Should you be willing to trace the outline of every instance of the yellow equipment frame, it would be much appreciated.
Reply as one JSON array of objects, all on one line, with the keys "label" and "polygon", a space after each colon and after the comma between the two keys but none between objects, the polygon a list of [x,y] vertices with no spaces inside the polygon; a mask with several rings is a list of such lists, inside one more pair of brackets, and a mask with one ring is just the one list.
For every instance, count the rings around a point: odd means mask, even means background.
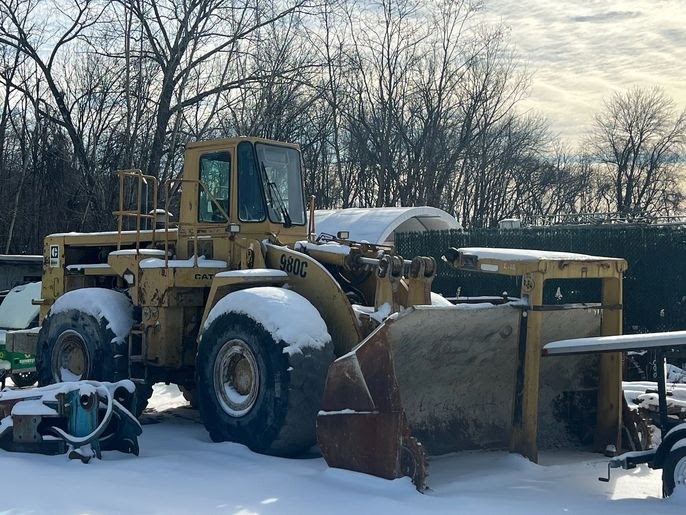
[{"label": "yellow equipment frame", "polygon": [[[519,453],[537,463],[538,457],[537,441],[540,364],[542,348],[540,336],[543,311],[554,309],[594,308],[603,310],[601,326],[601,336],[622,335],[622,309],[623,275],[628,266],[624,259],[567,253],[488,248],[461,248],[454,251],[447,261],[457,269],[521,277],[521,298],[527,302],[523,314],[526,319],[526,337],[518,358],[512,433],[509,448],[510,452]],[[600,358],[596,432],[594,438],[594,448],[598,451],[605,451],[611,444],[617,450],[621,448],[622,374],[621,352],[602,354]],[[554,279],[600,279],[602,283],[601,305],[563,305],[543,306],[543,294],[545,282]]]}]

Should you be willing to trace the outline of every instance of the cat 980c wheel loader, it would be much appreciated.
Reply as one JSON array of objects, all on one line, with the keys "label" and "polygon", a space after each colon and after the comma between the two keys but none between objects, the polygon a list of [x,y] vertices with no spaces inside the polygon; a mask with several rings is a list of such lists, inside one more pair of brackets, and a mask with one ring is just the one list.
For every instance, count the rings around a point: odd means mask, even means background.
[{"label": "cat 980c wheel loader", "polygon": [[[137,383],[139,398],[148,398],[154,381],[175,382],[194,400],[213,441],[235,440],[260,453],[291,456],[304,452],[317,441],[328,464],[390,477],[409,475],[421,489],[426,475],[425,455],[474,448],[509,448],[536,460],[537,445],[557,445],[594,440],[597,448],[619,444],[621,370],[618,355],[539,363],[540,344],[554,339],[618,333],[621,327],[621,282],[624,260],[554,253],[524,254],[463,249],[446,252],[448,264],[473,271],[514,275],[521,279],[521,298],[501,297],[456,305],[430,293],[437,263],[430,257],[401,258],[392,247],[349,241],[346,234],[314,236],[314,220],[307,218],[299,148],[286,143],[243,137],[188,144],[183,175],[159,187],[155,178],[134,170],[118,171],[120,190],[116,232],[52,234],[45,239],[39,333],[8,334],[9,346],[35,352],[40,385],[82,379],[112,382],[129,377]],[[542,291],[547,278],[595,278],[603,281],[603,300],[594,304],[545,306]],[[164,209],[158,209],[158,198],[165,199]]]}]

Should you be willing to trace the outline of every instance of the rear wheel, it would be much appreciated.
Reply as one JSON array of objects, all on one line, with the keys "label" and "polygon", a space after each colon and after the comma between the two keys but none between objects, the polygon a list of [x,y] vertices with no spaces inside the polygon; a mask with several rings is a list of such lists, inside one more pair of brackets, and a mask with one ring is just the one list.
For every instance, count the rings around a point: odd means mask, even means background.
[{"label": "rear wheel", "polygon": [[202,334],[196,361],[196,398],[203,422],[215,442],[229,440],[247,445],[253,451],[272,455],[291,456],[303,453],[315,443],[315,419],[319,408],[328,366],[333,359],[333,348],[330,342],[322,348],[302,348],[302,352],[284,353],[288,342],[276,341],[273,335],[247,315],[229,312],[218,316]]},{"label": "rear wheel", "polygon": [[[94,289],[83,289],[69,292],[59,298],[57,302],[71,303],[70,297],[85,297],[94,290],[90,295],[91,302],[87,310],[79,306],[83,305],[83,301],[72,302],[73,308],[51,311],[43,322],[38,339],[36,361],[38,383],[42,386],[58,382],[85,380],[91,380],[113,382],[128,378],[127,343],[128,334],[116,336],[112,329],[112,323],[121,325],[123,320],[131,320],[132,305],[129,299],[122,293],[110,290]],[[135,415],[139,416],[145,408],[152,393],[152,383],[136,383],[137,402]],[[93,312],[100,312],[99,318],[94,317]]]},{"label": "rear wheel", "polygon": [[109,381],[111,382],[126,378],[127,374],[126,360],[115,356],[126,356],[125,343],[116,341],[114,333],[108,328],[109,322],[104,317],[98,321],[93,315],[78,309],[71,309],[47,315],[39,334],[36,360],[39,384],[42,386],[58,382],[85,380]]},{"label": "rear wheel", "polygon": [[677,486],[686,487],[686,446],[670,450],[664,464],[662,476],[663,486],[663,493],[664,497],[670,497]]}]

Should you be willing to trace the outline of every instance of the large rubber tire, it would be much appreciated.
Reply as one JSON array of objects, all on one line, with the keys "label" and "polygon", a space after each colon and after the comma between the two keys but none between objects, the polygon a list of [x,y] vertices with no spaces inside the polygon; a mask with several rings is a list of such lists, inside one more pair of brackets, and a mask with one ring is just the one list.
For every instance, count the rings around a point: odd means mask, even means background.
[{"label": "large rubber tire", "polygon": [[[104,315],[98,320],[88,313],[75,308],[48,315],[42,324],[38,339],[36,361],[39,385],[42,386],[61,381],[67,381],[79,379],[114,382],[128,378],[128,363],[126,358],[128,350],[127,340],[115,340],[115,334],[107,327],[111,323]],[[66,347],[70,347],[85,355],[82,374],[75,370],[66,378],[57,368]],[[152,384],[136,383],[137,402],[134,415],[139,417],[147,405],[152,393]],[[122,305],[131,304],[123,293],[119,293],[122,297]],[[68,337],[70,342],[66,344],[60,342]]]},{"label": "large rubber tire", "polygon": [[[686,485],[686,447],[680,447],[670,451],[665,461],[662,474],[663,490],[663,495],[665,498],[671,496],[677,484],[677,480],[682,488]],[[676,477],[678,474],[679,478]]]},{"label": "large rubber tire", "polygon": [[[330,342],[323,348],[304,348],[302,353],[287,354],[282,351],[288,342],[275,341],[273,336],[260,324],[243,314],[226,313],[217,317],[202,334],[196,360],[196,398],[202,420],[213,441],[232,441],[244,444],[256,452],[287,457],[301,455],[315,443],[315,421],[320,405],[329,364],[334,360],[333,347]],[[222,404],[222,385],[215,386],[215,366],[221,353],[232,342],[242,342],[244,352],[252,354],[259,378],[255,383],[259,385],[252,405],[243,413],[230,415]]]},{"label": "large rubber tire", "polygon": [[63,381],[86,380],[107,381],[112,382],[127,378],[127,342],[114,341],[115,335],[108,327],[109,321],[103,316],[99,321],[89,313],[74,308],[48,315],[44,321],[38,337],[36,361],[39,385],[42,386]]}]

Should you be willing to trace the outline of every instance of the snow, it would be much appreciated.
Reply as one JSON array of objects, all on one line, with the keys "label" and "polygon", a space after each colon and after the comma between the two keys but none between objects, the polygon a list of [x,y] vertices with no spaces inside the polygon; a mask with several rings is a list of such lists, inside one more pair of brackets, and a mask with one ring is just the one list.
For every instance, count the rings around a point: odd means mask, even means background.
[{"label": "snow", "polygon": [[[628,382],[622,382],[624,395],[628,405],[633,409],[640,407],[647,409],[658,410],[659,402],[657,391],[658,387],[656,382],[646,381],[634,381]],[[686,412],[686,384],[672,383],[666,383],[667,401],[667,405],[670,413],[676,412],[677,408],[682,412]]]},{"label": "snow", "polygon": [[39,306],[32,305],[32,300],[41,298],[41,282],[34,282],[12,288],[4,300],[0,305],[0,328],[5,329],[26,329],[38,315],[39,311]]},{"label": "snow", "polygon": [[74,382],[78,381],[82,379],[82,375],[77,375],[67,368],[61,366],[60,371],[60,376],[63,381],[70,382]]},{"label": "snow", "polygon": [[350,409],[343,409],[341,410],[329,411],[325,411],[321,410],[318,412],[318,416],[327,416],[345,414],[367,414],[378,413],[378,411],[358,411]]},{"label": "snow", "polygon": [[80,271],[88,269],[106,269],[110,268],[110,265],[106,263],[93,263],[89,264],[85,263],[83,264],[79,264],[69,265],[65,268],[70,271]]},{"label": "snow", "polygon": [[282,277],[287,278],[288,274],[284,271],[273,269],[243,269],[245,270],[240,270],[220,272],[214,276],[218,278],[223,277],[243,277],[247,276],[259,278],[260,277],[270,278],[277,277]]},{"label": "snow", "polygon": [[[91,232],[85,233],[73,231],[72,232],[60,233],[54,233],[46,236],[52,238],[64,237],[81,236],[83,235],[88,236],[98,235],[96,236],[117,236],[121,234],[117,231],[111,231]],[[142,236],[152,235],[152,229],[139,230],[141,231],[129,230],[122,230],[121,235],[126,235],[135,236],[138,232]],[[177,233],[178,229],[174,228],[170,228],[168,232],[171,233]],[[163,233],[165,229],[156,229],[156,233]]]},{"label": "snow", "polygon": [[584,261],[589,260],[593,261],[609,259],[616,259],[573,253],[525,249],[499,248],[464,247],[457,250],[465,255],[475,255],[479,259],[488,259],[512,261],[551,260]]},{"label": "snow", "polygon": [[[352,308],[358,321],[361,321],[361,315],[367,316],[381,323],[387,318],[393,319],[410,313],[411,309],[402,308],[396,313],[391,314],[391,307],[389,303],[384,303],[376,311],[373,306],[365,306],[353,304]],[[460,303],[454,304],[439,294],[431,292],[431,305],[423,305],[421,309],[430,309],[434,308],[441,309],[448,308],[465,310],[474,309],[485,309],[492,308],[496,305],[490,302],[470,303]],[[483,297],[485,298],[493,299],[493,297]],[[513,305],[519,301],[513,301]]]},{"label": "snow", "polygon": [[614,351],[622,351],[655,347],[668,346],[678,346],[686,344],[686,331],[673,331],[669,332],[649,333],[612,336],[582,338],[562,340],[548,343],[544,347],[544,351],[550,354],[561,353],[565,352],[570,353]]},{"label": "snow", "polygon": [[107,389],[112,395],[118,388],[124,388],[131,393],[135,390],[135,386],[133,382],[129,380],[121,380],[117,382],[103,382],[87,380],[76,382],[62,382],[44,386],[27,389],[15,389],[7,387],[0,391],[0,401],[9,401],[19,399],[25,400],[34,399],[42,399],[45,401],[56,401],[59,394],[68,392],[78,389],[80,393],[86,395]]},{"label": "snow", "polygon": [[305,241],[298,241],[295,245],[295,250],[312,250],[347,256],[350,253],[351,247],[347,245],[343,245],[335,242],[320,243],[316,243]]},{"label": "snow", "polygon": [[331,210],[315,210],[315,230],[318,236],[323,233],[335,235],[340,231],[349,231],[349,240],[358,241],[366,241],[375,244],[383,244],[392,241],[394,232],[420,232],[431,230],[461,229],[458,221],[445,211],[431,207],[384,207],[382,208],[351,208]]},{"label": "snow", "polygon": [[37,399],[26,400],[21,401],[14,405],[11,411],[11,415],[28,415],[51,416],[57,416],[57,412]]},{"label": "snow", "polygon": [[111,329],[115,336],[114,341],[123,341],[127,338],[133,323],[133,307],[130,300],[122,293],[107,289],[99,288],[84,288],[67,292],[58,298],[51,308],[49,313],[58,313],[74,309],[82,311],[101,321],[104,316],[108,323],[107,328]]},{"label": "snow", "polygon": [[670,364],[666,364],[666,378],[667,382],[680,383],[686,383],[686,371],[680,368]]},{"label": "snow", "polygon": [[453,305],[450,301],[446,299],[441,295],[437,293],[433,292],[431,292],[431,304],[437,306],[453,306]]},{"label": "snow", "polygon": [[203,329],[207,329],[218,316],[228,312],[241,313],[247,315],[261,325],[273,336],[276,341],[283,341],[288,344],[282,352],[290,354],[297,353],[304,347],[323,348],[331,339],[324,322],[319,313],[305,298],[293,291],[281,288],[267,287],[257,287],[233,292],[220,299],[210,312],[204,325]]},{"label": "snow", "polygon": [[121,255],[136,255],[159,256],[164,256],[164,250],[158,249],[137,249],[123,249],[115,251],[110,252],[110,255],[116,256]]},{"label": "snow", "polygon": [[374,320],[379,324],[383,322],[391,313],[391,305],[388,303],[383,303],[377,311],[373,306],[365,306],[354,304],[352,306],[353,311],[355,314],[358,322],[362,320],[361,315],[364,315]]},{"label": "snow", "polygon": [[13,472],[4,479],[11,485],[11,495],[3,496],[0,506],[3,512],[64,514],[81,513],[155,513],[178,514],[192,513],[271,514],[322,514],[377,513],[381,514],[458,513],[531,515],[536,514],[575,514],[632,515],[684,513],[686,498],[678,494],[667,500],[661,499],[660,472],[642,466],[630,471],[613,471],[610,484],[597,481],[607,471],[607,459],[597,454],[542,452],[539,466],[521,457],[503,452],[466,452],[429,459],[429,492],[419,494],[407,478],[390,481],[354,472],[329,468],[321,457],[315,455],[302,459],[286,459],[256,454],[241,445],[228,442],[214,444],[200,422],[197,411],[190,409],[176,387],[158,384],[143,420],[143,433],[139,438],[141,453],[139,457],[113,452],[103,452],[103,461],[92,461],[87,465],[59,456],[48,456],[0,451],[5,470]]},{"label": "snow", "polygon": [[165,260],[160,258],[147,258],[140,261],[139,266],[141,268],[163,268],[167,266],[171,268],[191,268],[195,266],[202,268],[227,268],[227,261],[206,259],[204,255],[197,258],[197,266],[194,262],[194,256],[186,260],[170,259],[165,265]]}]

